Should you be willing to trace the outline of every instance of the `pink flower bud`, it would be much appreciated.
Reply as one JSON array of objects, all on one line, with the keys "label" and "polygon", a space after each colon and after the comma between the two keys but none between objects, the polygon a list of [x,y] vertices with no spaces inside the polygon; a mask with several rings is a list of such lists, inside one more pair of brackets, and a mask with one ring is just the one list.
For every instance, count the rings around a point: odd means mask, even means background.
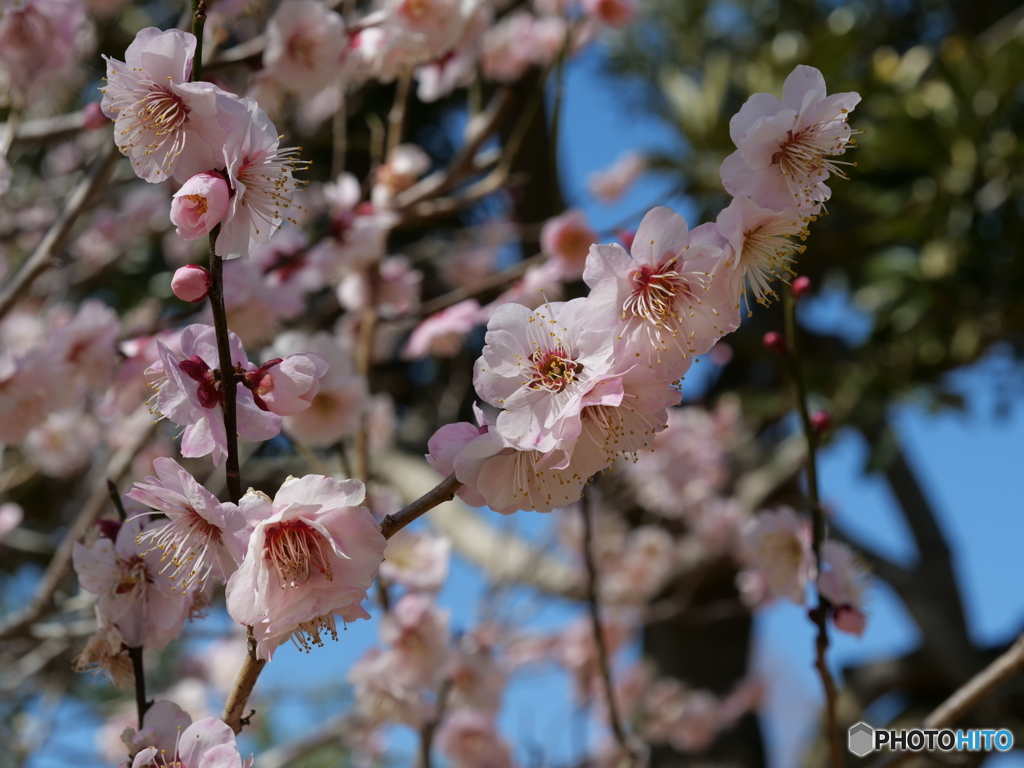
[{"label": "pink flower bud", "polygon": [[212,278],[208,270],[201,266],[193,264],[189,264],[176,270],[172,279],[171,286],[174,295],[181,300],[196,303],[201,302],[207,295],[212,283]]},{"label": "pink flower bud", "polygon": [[801,298],[810,292],[812,287],[812,283],[809,277],[805,276],[800,276],[795,279],[792,284],[792,293],[795,298]]},{"label": "pink flower bud", "polygon": [[811,417],[811,424],[815,432],[819,434],[826,432],[831,428],[832,422],[831,416],[827,411],[821,410],[814,413]]},{"label": "pink flower bud", "polygon": [[320,380],[329,368],[327,361],[319,355],[311,353],[298,353],[283,359],[275,359],[244,375],[243,384],[252,391],[256,405],[262,410],[271,412],[281,416],[291,416],[308,409],[320,388]]},{"label": "pink flower bud", "polygon": [[186,240],[193,240],[207,235],[223,218],[228,210],[230,199],[230,189],[225,178],[217,172],[203,172],[190,177],[175,195],[172,202],[170,218],[176,229],[177,234]]},{"label": "pink flower bud", "polygon": [[866,616],[862,611],[852,606],[845,605],[835,608],[833,616],[833,620],[837,629],[858,636],[862,635],[866,627]]},{"label": "pink flower bud", "polygon": [[776,354],[785,354],[787,351],[787,343],[785,338],[781,333],[774,331],[766,333],[763,337],[762,342],[765,347]]},{"label": "pink flower bud", "polygon": [[83,124],[86,129],[93,130],[101,128],[107,125],[111,122],[109,118],[102,113],[101,102],[96,101],[88,103],[83,110]]}]

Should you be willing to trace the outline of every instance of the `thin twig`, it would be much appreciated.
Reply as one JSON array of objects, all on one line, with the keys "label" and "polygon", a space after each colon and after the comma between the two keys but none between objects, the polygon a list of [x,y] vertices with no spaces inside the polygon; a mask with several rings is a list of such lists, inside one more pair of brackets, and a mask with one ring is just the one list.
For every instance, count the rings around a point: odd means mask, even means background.
[{"label": "thin twig", "polygon": [[24,298],[34,280],[52,266],[54,259],[64,248],[78,219],[84,212],[98,191],[104,187],[109,179],[120,153],[115,144],[111,141],[105,152],[69,196],[61,212],[34,251],[0,293],[0,319],[7,314],[19,298]]},{"label": "thin twig", "polygon": [[21,611],[6,618],[0,625],[0,640],[21,633],[53,608],[52,600],[54,594],[70,568],[74,544],[82,538],[109,501],[106,479],[120,480],[128,470],[134,457],[148,441],[155,428],[151,423],[144,427],[111,458],[106,470],[96,484],[77,518],[63,538],[37,587],[36,592],[28,606]]},{"label": "thin twig", "polygon": [[122,521],[126,520],[127,516],[116,483],[112,480],[108,478],[106,482],[108,493],[120,517],[121,522]]},{"label": "thin twig", "polygon": [[[14,136],[14,143],[40,142],[63,139],[81,131],[85,126],[85,113],[83,109],[78,111],[42,118],[22,121],[16,125]],[[10,130],[10,122],[0,125],[0,130]]]},{"label": "thin twig", "polygon": [[600,610],[598,580],[598,573],[592,550],[593,540],[593,526],[589,501],[589,495],[585,490],[581,500],[581,513],[583,520],[583,539],[582,546],[587,574],[587,600],[598,659],[599,670],[608,709],[609,718],[616,741],[624,754],[628,756],[632,764],[636,764],[636,756],[630,745],[616,701]]},{"label": "thin twig", "polygon": [[241,486],[237,431],[236,394],[237,387],[231,353],[223,291],[223,259],[216,254],[216,242],[219,231],[219,224],[210,234],[210,264],[211,284],[209,295],[214,324],[218,350],[222,405],[226,437],[227,458],[225,462],[226,484],[230,501],[237,504],[241,497]]},{"label": "thin twig", "polygon": [[[807,392],[801,371],[795,318],[795,301],[788,283],[784,287],[783,299],[787,350],[785,355],[807,446],[806,468],[807,478],[807,493],[812,515],[813,529],[813,550],[818,575],[822,573],[822,545],[826,537],[826,524],[824,512],[820,505],[816,456],[817,435],[812,423],[807,403]],[[835,683],[827,664],[827,652],[829,641],[827,624],[829,603],[818,588],[818,606],[811,614],[817,628],[815,665],[821,678],[824,690],[826,709],[826,724],[831,765],[835,768],[843,768],[843,758],[838,729],[836,711],[837,691]]]},{"label": "thin twig", "polygon": [[395,513],[386,516],[380,526],[380,530],[386,540],[392,538],[396,533],[427,512],[442,503],[452,500],[455,494],[463,484],[452,474],[447,477],[433,489]]},{"label": "thin twig", "polygon": [[[1001,685],[1024,668],[1024,634],[1021,634],[1009,649],[957,690],[925,718],[922,729],[941,729],[951,727]],[[893,754],[875,764],[875,768],[895,768],[918,754],[908,751]]]},{"label": "thin twig", "polygon": [[537,254],[506,269],[488,276],[473,284],[458,288],[421,304],[414,311],[415,316],[422,318],[427,317],[467,299],[476,297],[511,283],[523,276],[529,268],[543,264],[548,257],[544,254]]},{"label": "thin twig", "polygon": [[145,714],[153,703],[146,700],[146,694],[143,659],[143,647],[127,647],[129,658],[131,659],[134,676],[134,683],[139,731],[143,728]]},{"label": "thin twig", "polygon": [[408,103],[410,97],[412,76],[411,70],[407,68],[402,71],[397,80],[394,101],[388,117],[387,152],[385,163],[395,148],[401,144],[403,134]]},{"label": "thin twig", "polygon": [[257,646],[251,625],[247,630],[247,648],[248,652],[225,706],[221,719],[237,734],[248,724],[248,717],[243,717],[243,713],[259,676],[266,664],[266,660],[257,659],[256,652]]},{"label": "thin twig", "polygon": [[206,15],[207,7],[206,0],[192,0],[192,33],[196,39],[196,49],[193,61],[191,80],[197,82],[202,80],[204,27],[206,22]]},{"label": "thin twig", "polygon": [[425,722],[420,730],[420,768],[432,768],[432,748],[435,732],[443,719],[448,697],[452,686],[451,678],[446,678],[442,683],[438,693],[434,715]]}]

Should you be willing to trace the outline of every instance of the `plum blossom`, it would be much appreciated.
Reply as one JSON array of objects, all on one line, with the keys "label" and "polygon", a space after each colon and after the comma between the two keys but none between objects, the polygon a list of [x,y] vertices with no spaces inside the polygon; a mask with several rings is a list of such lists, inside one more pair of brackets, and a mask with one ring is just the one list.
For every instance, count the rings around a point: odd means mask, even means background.
[{"label": "plum blossom", "polygon": [[496,712],[500,709],[502,695],[507,682],[507,675],[501,664],[494,658],[493,645],[496,637],[492,627],[485,625],[462,636],[457,645],[450,653],[446,676],[451,682],[448,705],[453,709],[466,709],[479,712]]},{"label": "plum blossom", "polygon": [[75,38],[85,23],[84,9],[77,0],[19,0],[15,2],[5,2],[0,8],[0,67],[5,73],[9,88],[24,98],[33,85],[57,73],[69,62],[75,51]]},{"label": "plum blossom", "polygon": [[206,236],[223,219],[229,208],[231,191],[225,178],[220,173],[207,171],[190,177],[174,195],[171,210],[171,221],[176,227],[176,233],[185,240],[193,240]]},{"label": "plum blossom", "polygon": [[73,552],[73,564],[83,589],[99,596],[98,608],[109,625],[117,630],[126,645],[130,647],[162,648],[179,634],[192,607],[193,593],[176,590],[172,581],[160,575],[162,567],[159,555],[138,540],[147,530],[147,524],[138,517],[119,525],[106,526],[117,530],[113,537],[101,536],[90,547],[76,542]]},{"label": "plum blossom", "polygon": [[[223,375],[219,368],[219,358],[214,327],[196,324],[186,327],[180,335],[180,357],[172,352],[163,342],[157,342],[161,361],[153,365],[147,372],[164,374],[165,378],[158,386],[155,410],[173,422],[185,427],[181,445],[183,457],[196,457],[211,454],[216,466],[227,454],[227,441],[222,412],[223,392]],[[280,433],[281,417],[257,407],[252,394],[243,384],[236,383],[237,432],[246,439],[256,441],[266,440]],[[244,370],[253,369],[236,334],[229,333],[229,343],[232,362]]]},{"label": "plum blossom", "polygon": [[389,208],[394,197],[411,186],[430,168],[430,157],[416,144],[400,144],[389,152],[385,163],[376,169],[371,194],[371,200],[374,208],[383,209]]},{"label": "plum blossom", "polygon": [[859,562],[850,548],[842,543],[826,540],[821,547],[822,570],[818,577],[818,587],[821,594],[831,603],[833,610],[833,619],[837,628],[843,631],[860,636],[865,629],[867,618],[864,611],[864,592],[867,575],[865,567]]},{"label": "plum blossom", "polygon": [[597,234],[589,227],[584,211],[572,209],[545,222],[541,230],[540,243],[543,251],[551,256],[560,267],[563,280],[578,280],[583,274],[584,268],[591,245],[597,240]]},{"label": "plum blossom", "polygon": [[191,722],[191,717],[170,701],[158,701],[147,711],[144,721],[144,728],[133,737],[133,743],[140,745],[148,741],[149,745],[139,750],[131,764],[132,768],[251,768],[252,758],[243,761],[236,745],[234,731],[219,718],[210,717]]},{"label": "plum blossom", "polygon": [[224,144],[245,123],[246,105],[235,96],[207,82],[189,82],[196,45],[195,36],[178,30],[163,31],[149,26],[140,31],[125,53],[125,63],[107,57],[107,84],[102,90],[102,112],[115,121],[115,140],[120,150],[132,160],[133,170],[147,182],[163,181],[172,176],[181,182],[198,173],[218,167],[217,159]]},{"label": "plum blossom", "polygon": [[312,644],[322,644],[321,632],[336,636],[336,614],[346,622],[370,616],[360,604],[378,571],[386,544],[370,511],[361,505],[365,495],[363,484],[353,480],[340,481],[318,475],[286,479],[273,500],[252,489],[239,502],[240,511],[254,527],[244,560],[227,585],[227,608],[234,621],[253,627],[257,642],[257,657],[269,660],[277,647],[288,638],[307,651]]},{"label": "plum blossom", "polygon": [[161,457],[152,462],[157,477],[148,476],[144,482],[136,482],[126,496],[167,515],[169,522],[152,526],[140,535],[140,542],[149,542],[164,553],[162,560],[169,560],[163,571],[173,568],[168,575],[172,580],[180,581],[182,590],[205,585],[210,578],[219,583],[225,583],[243,558],[247,545],[250,527],[234,505],[221,503],[172,458]]},{"label": "plum blossom", "polygon": [[232,132],[223,143],[223,158],[232,195],[229,208],[223,219],[215,253],[228,259],[246,255],[258,245],[268,242],[271,236],[289,216],[288,209],[295,205],[292,196],[301,183],[293,178],[292,172],[303,167],[294,148],[280,148],[278,133],[266,114],[253,99],[245,99],[246,120],[239,129]]},{"label": "plum blossom", "polygon": [[104,613],[96,605],[95,610],[97,629],[89,638],[84,648],[73,661],[73,669],[77,672],[89,672],[95,674],[104,674],[114,687],[125,688],[132,685],[134,681],[133,667],[123,639],[117,629],[109,624]]},{"label": "plum blossom", "polygon": [[339,62],[348,43],[345,33],[345,25],[341,15],[315,0],[286,0],[279,5],[267,24],[263,62],[265,70],[286,89],[301,95],[309,96],[327,87],[337,75]]},{"label": "plum blossom", "polygon": [[438,609],[432,598],[421,593],[410,593],[402,596],[391,611],[382,617],[380,627],[381,640],[392,648],[388,651],[396,657],[391,672],[404,684],[411,687],[433,686],[438,684],[444,671],[449,639],[449,612]]},{"label": "plum blossom", "polygon": [[852,163],[832,159],[856,144],[851,138],[853,132],[847,121],[849,114],[860,101],[860,95],[852,92],[826,95],[826,84],[819,70],[800,64],[785,80],[782,100],[771,94],[757,93],[750,97],[730,121],[730,134],[737,150],[726,158],[721,167],[722,183],[731,195],[748,197],[761,207],[782,211],[792,207],[809,214],[817,213],[832,193],[825,183],[831,174],[846,179],[843,167]]},{"label": "plum blossom", "polygon": [[476,712],[461,711],[452,713],[445,718],[437,733],[437,742],[439,750],[450,760],[454,768],[514,768],[515,764],[510,747],[498,732],[493,715]]},{"label": "plum blossom", "polygon": [[606,203],[618,200],[646,170],[646,161],[643,156],[631,151],[624,152],[607,170],[593,172],[588,176],[587,183],[589,191],[599,200]]},{"label": "plum blossom", "polygon": [[781,212],[761,207],[747,198],[738,195],[719,215],[716,222],[720,234],[728,241],[732,258],[724,265],[736,275],[732,282],[739,283],[733,290],[745,291],[748,284],[758,304],[767,305],[778,296],[769,284],[776,278],[786,280],[783,272],[793,274],[791,266],[796,256],[804,251],[805,246],[795,240],[807,239],[806,218],[795,208],[789,208]]},{"label": "plum blossom", "polygon": [[2,542],[5,536],[20,525],[24,517],[23,508],[19,505],[12,502],[8,502],[0,505],[0,542]]},{"label": "plum blossom", "polygon": [[270,353],[276,356],[287,356],[302,350],[308,350],[327,362],[328,369],[319,380],[319,390],[313,395],[309,408],[283,418],[283,430],[292,438],[311,447],[328,447],[355,433],[360,421],[368,406],[368,396],[365,379],[355,374],[350,356],[339,345],[336,339],[326,332],[307,335],[293,330],[277,336]]},{"label": "plum blossom", "polygon": [[24,439],[23,448],[28,458],[48,477],[71,478],[89,466],[101,436],[99,425],[91,414],[77,409],[50,413],[43,422],[31,430]]},{"label": "plum blossom", "polygon": [[361,312],[369,303],[372,296],[379,314],[386,318],[394,317],[408,313],[419,301],[422,272],[412,268],[410,260],[404,256],[392,256],[382,261],[378,267],[369,267],[378,270],[379,280],[376,286],[376,291],[372,291],[369,276],[363,272],[350,272],[338,286],[337,295],[340,304],[351,312]]},{"label": "plum blossom", "polygon": [[402,353],[404,359],[418,359],[432,355],[440,357],[453,357],[459,353],[463,347],[466,335],[480,323],[480,305],[476,299],[467,299],[443,310],[422,321],[413,331]]},{"label": "plum blossom", "polygon": [[451,546],[451,542],[446,538],[427,533],[411,533],[406,528],[389,539],[379,574],[389,582],[398,584],[414,591],[438,591],[447,579]]},{"label": "plum blossom", "polygon": [[667,208],[659,207],[647,212],[632,243],[632,257],[618,244],[592,246],[583,278],[592,289],[580,320],[595,331],[615,331],[618,356],[631,355],[637,364],[654,372],[657,377],[671,380],[684,374],[694,357],[707,352],[720,337],[738,327],[740,317],[724,281],[715,278],[723,258],[723,242],[713,224],[705,224],[690,232],[685,220]]},{"label": "plum blossom", "polygon": [[88,299],[80,305],[74,315],[59,309],[51,319],[50,336],[46,342],[53,353],[69,367],[74,377],[84,389],[100,390],[108,384],[117,365],[116,339],[121,329],[121,323],[117,314],[105,304],[95,299]]},{"label": "plum blossom", "polygon": [[295,415],[309,408],[320,387],[320,381],[330,367],[326,360],[315,353],[304,352],[291,355],[284,359],[275,358],[254,369],[243,374],[242,383],[251,390],[257,407],[281,416]]},{"label": "plum blossom", "polygon": [[805,604],[807,584],[815,578],[816,569],[811,542],[810,525],[787,506],[774,511],[764,511],[748,523],[743,533],[744,542],[750,564],[764,579],[769,589],[774,595],[788,598],[798,604]]}]

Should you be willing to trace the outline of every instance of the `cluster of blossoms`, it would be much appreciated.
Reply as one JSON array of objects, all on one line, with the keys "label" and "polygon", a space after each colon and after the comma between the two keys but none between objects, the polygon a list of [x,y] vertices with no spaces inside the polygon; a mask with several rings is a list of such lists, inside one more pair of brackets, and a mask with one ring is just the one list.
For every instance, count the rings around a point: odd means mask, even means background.
[{"label": "cluster of blossoms", "polygon": [[764,93],[751,97],[730,124],[737,151],[722,164],[723,184],[736,196],[715,221],[690,230],[685,220],[665,207],[648,212],[633,238],[630,254],[619,245],[593,245],[580,265],[580,254],[588,233],[578,217],[562,221],[545,239],[567,273],[575,262],[591,292],[586,297],[563,303],[546,301],[534,310],[519,304],[500,305],[489,318],[484,350],[474,369],[475,390],[492,411],[478,410],[478,422],[446,425],[430,440],[428,459],[441,474],[453,473],[464,484],[459,493],[466,502],[508,514],[522,508],[546,512],[575,501],[588,479],[618,458],[649,449],[657,434],[667,425],[668,408],[680,402],[678,383],[694,360],[739,326],[742,295],[749,289],[759,303],[768,303],[775,294],[770,285],[804,248],[798,241],[807,235],[806,225],[830,196],[824,181],[839,168],[832,158],[845,152],[852,134],[846,117],[859,98],[856,94],[828,95],[819,71],[801,65],[785,80],[783,101]]}]

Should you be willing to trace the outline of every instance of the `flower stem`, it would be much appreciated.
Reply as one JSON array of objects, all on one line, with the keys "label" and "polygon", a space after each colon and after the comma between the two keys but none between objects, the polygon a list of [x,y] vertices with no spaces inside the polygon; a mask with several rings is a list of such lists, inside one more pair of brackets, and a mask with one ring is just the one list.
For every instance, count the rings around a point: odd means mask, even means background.
[{"label": "flower stem", "polygon": [[412,502],[396,513],[386,516],[380,526],[380,530],[385,539],[389,539],[413,521],[440,504],[452,500],[456,492],[462,485],[453,473],[432,489],[418,499]]},{"label": "flower stem", "polygon": [[152,703],[147,701],[146,697],[142,647],[128,647],[127,651],[133,667],[138,723],[139,731],[143,728],[144,715]]},{"label": "flower stem", "polygon": [[248,653],[227,701],[221,718],[237,735],[247,723],[250,715],[243,718],[243,713],[258,678],[267,661],[256,658],[256,643],[251,625],[247,630],[247,647]]},{"label": "flower stem", "polygon": [[[787,348],[786,359],[793,388],[793,392],[807,446],[807,493],[813,524],[813,550],[818,575],[822,572],[821,548],[826,536],[826,520],[820,504],[816,456],[817,434],[813,426],[807,402],[807,390],[801,372],[795,315],[795,301],[789,284],[785,284],[783,298],[785,333]],[[837,688],[827,664],[826,655],[829,644],[827,621],[829,604],[818,588],[818,606],[810,613],[817,627],[816,650],[816,666],[824,688],[826,708],[826,724],[831,765],[835,768],[843,768],[843,761],[836,715]]]},{"label": "flower stem", "polygon": [[210,272],[212,280],[209,295],[215,330],[219,359],[219,367],[221,378],[222,404],[227,445],[226,474],[226,483],[230,501],[237,504],[241,497],[241,486],[237,434],[236,393],[237,389],[234,379],[234,364],[231,358],[230,346],[223,290],[223,259],[215,253],[216,242],[219,231],[219,225],[210,232]]},{"label": "flower stem", "polygon": [[204,30],[206,19],[206,13],[207,7],[206,0],[192,0],[192,33],[196,39],[196,49],[193,61],[193,65],[191,78],[192,82],[202,81],[203,47]]}]

